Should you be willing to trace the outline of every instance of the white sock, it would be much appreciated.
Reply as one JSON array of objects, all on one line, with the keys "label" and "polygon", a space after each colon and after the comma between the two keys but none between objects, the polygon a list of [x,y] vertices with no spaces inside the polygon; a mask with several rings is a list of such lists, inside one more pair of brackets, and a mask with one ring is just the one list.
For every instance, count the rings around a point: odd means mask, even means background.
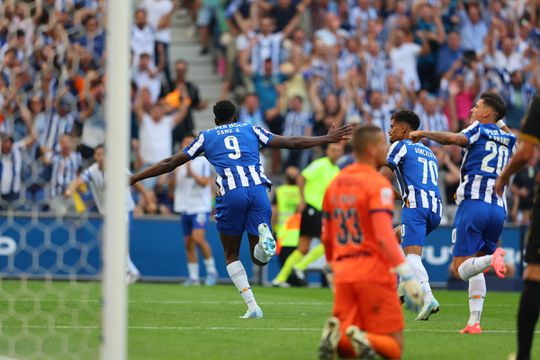
[{"label": "white sock", "polygon": [[486,287],[485,278],[483,273],[479,273],[469,279],[469,299],[470,317],[468,321],[468,325],[473,325],[480,322],[481,313],[483,308],[484,299],[486,294]]},{"label": "white sock", "polygon": [[265,264],[269,262],[271,258],[271,257],[267,255],[259,244],[258,243],[255,245],[254,252],[254,258]]},{"label": "white sock", "polygon": [[459,266],[458,271],[460,276],[462,280],[468,280],[478,274],[482,273],[491,266],[491,262],[492,256],[487,254],[486,256],[470,258],[466,260]]},{"label": "white sock", "polygon": [[204,260],[204,263],[207,274],[216,274],[217,272],[215,265],[215,262],[213,257],[209,257],[209,258]]},{"label": "white sock", "polygon": [[249,310],[253,310],[258,308],[255,298],[249,284],[246,272],[240,260],[236,260],[238,261],[233,262],[226,266],[229,275],[231,279],[243,298]]},{"label": "white sock", "polygon": [[429,277],[427,272],[422,262],[421,256],[414,254],[409,254],[405,257],[410,266],[414,274],[420,283],[421,287],[423,291],[423,299],[424,303],[428,303],[433,300],[433,296],[431,288],[429,284]]},{"label": "white sock", "polygon": [[189,263],[188,261],[188,265],[187,263],[189,278],[190,280],[199,281],[199,267],[198,263]]},{"label": "white sock", "polygon": [[129,272],[134,275],[140,275],[140,273],[139,271],[132,261],[129,254],[127,254],[126,258],[126,262],[127,272]]}]

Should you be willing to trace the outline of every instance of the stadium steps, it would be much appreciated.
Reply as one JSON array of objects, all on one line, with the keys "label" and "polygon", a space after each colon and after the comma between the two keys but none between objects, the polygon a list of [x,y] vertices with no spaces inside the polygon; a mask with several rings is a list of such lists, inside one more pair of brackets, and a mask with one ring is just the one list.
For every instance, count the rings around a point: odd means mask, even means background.
[{"label": "stadium steps", "polygon": [[189,37],[189,30],[192,24],[188,14],[183,14],[179,13],[173,18],[172,27],[171,42],[169,50],[170,63],[172,75],[174,76],[174,62],[179,59],[183,59],[187,61],[189,65],[188,74],[188,79],[198,86],[200,95],[202,99],[208,101],[209,105],[206,110],[194,112],[196,130],[202,130],[214,126],[212,110],[212,105],[219,99],[222,83],[222,79],[215,73],[212,61],[212,57],[208,55],[204,56],[199,56],[200,46],[196,38]]}]

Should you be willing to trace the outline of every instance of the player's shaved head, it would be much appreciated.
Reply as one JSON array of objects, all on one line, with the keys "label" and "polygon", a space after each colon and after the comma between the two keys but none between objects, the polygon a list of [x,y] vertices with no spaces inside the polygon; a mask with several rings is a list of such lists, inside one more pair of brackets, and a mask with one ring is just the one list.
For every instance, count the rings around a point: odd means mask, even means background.
[{"label": "player's shaved head", "polygon": [[227,100],[221,100],[216,103],[213,108],[213,112],[215,116],[215,121],[216,125],[220,125],[237,121],[236,112],[236,106],[231,101]]},{"label": "player's shaved head", "polygon": [[358,162],[366,163],[376,168],[377,168],[386,164],[386,157],[388,149],[388,145],[382,129],[373,125],[362,125],[354,130],[352,141],[353,151]]}]

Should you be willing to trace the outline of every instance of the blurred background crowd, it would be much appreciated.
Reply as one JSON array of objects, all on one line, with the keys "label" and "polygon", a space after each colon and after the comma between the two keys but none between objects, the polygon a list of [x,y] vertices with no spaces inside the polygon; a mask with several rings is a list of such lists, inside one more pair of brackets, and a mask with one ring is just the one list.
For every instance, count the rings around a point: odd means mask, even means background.
[{"label": "blurred background crowd", "polygon": [[[503,95],[508,107],[506,121],[510,128],[518,130],[531,98],[540,87],[539,38],[538,20],[540,0],[232,0],[142,0],[137,3],[131,35],[132,73],[131,170],[136,171],[178,151],[184,137],[211,124],[212,118],[202,125],[195,122],[195,113],[209,106],[196,83],[189,81],[189,62],[170,55],[171,31],[174,17],[190,18],[191,25],[185,36],[198,39],[201,58],[209,58],[215,71],[222,79],[221,97],[233,99],[238,105],[239,120],[264,127],[275,133],[289,136],[325,134],[331,124],[354,123],[372,123],[388,131],[391,113],[400,108],[412,109],[420,115],[422,129],[459,131],[467,125],[471,106],[483,91],[494,91]],[[3,0],[0,4],[0,107],[0,133],[2,138],[0,207],[18,210],[93,211],[92,198],[83,189],[73,198],[66,199],[63,193],[80,171],[93,161],[93,149],[104,142],[105,129],[104,106],[106,18],[105,0],[49,0],[27,1]],[[438,157],[440,168],[440,184],[446,207],[446,221],[451,222],[462,154],[460,148],[428,143]],[[267,175],[279,185],[288,166],[303,169],[312,161],[327,155],[327,148],[301,151],[269,151],[263,153]],[[507,195],[510,199],[509,220],[526,223],[532,203],[532,191],[538,158],[534,156],[526,170],[519,173]],[[137,199],[136,215],[173,213],[173,189],[169,175],[144,184],[151,197]],[[337,165],[347,157],[348,147],[344,144],[340,150],[333,150],[328,158]]]}]

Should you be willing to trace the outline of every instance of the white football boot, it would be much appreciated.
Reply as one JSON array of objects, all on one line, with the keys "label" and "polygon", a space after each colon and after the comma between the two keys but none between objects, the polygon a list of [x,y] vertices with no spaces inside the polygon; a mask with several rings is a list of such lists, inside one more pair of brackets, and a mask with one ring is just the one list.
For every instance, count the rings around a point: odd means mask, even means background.
[{"label": "white football boot", "polygon": [[247,310],[247,312],[242,316],[239,317],[242,319],[262,319],[263,317],[263,313],[260,307],[258,307],[252,310]]},{"label": "white football boot", "polygon": [[275,255],[276,251],[276,243],[270,230],[267,224],[263,223],[258,225],[259,240],[258,244],[267,256],[269,258]]},{"label": "white football boot", "polygon": [[341,334],[340,333],[340,324],[339,319],[335,317],[332,317],[326,320],[322,333],[319,345],[319,360],[332,360],[337,358],[337,349]]}]

